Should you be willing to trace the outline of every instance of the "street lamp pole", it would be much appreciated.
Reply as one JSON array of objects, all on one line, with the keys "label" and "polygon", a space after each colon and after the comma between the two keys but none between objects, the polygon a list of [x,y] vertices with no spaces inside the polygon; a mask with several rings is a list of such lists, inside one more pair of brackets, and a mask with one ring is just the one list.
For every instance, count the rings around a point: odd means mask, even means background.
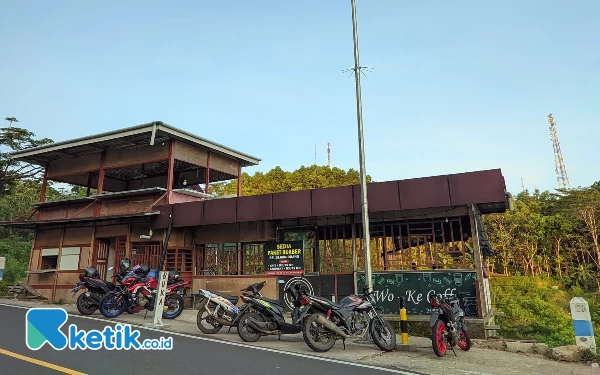
[{"label": "street lamp pole", "polygon": [[365,279],[365,284],[368,288],[369,293],[373,290],[372,281],[372,271],[370,245],[370,237],[369,222],[368,207],[366,173],[364,149],[362,110],[360,77],[361,69],[359,61],[358,36],[356,10],[356,4],[355,0],[351,0],[352,10],[354,50],[354,56],[355,64],[354,69],[356,88],[357,116],[358,126],[359,150],[360,167],[361,207],[363,230],[364,261]]}]

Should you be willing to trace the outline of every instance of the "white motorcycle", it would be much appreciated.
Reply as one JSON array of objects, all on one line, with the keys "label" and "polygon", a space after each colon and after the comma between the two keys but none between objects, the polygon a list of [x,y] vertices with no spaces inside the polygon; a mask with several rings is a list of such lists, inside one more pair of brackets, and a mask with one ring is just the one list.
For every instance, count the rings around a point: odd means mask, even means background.
[{"label": "white motorcycle", "polygon": [[[232,327],[237,326],[239,318],[248,310],[248,305],[244,304],[240,309],[236,306],[240,297],[226,295],[222,293],[214,291],[199,289],[199,310],[197,316],[197,324],[199,329],[206,334],[214,334],[220,331],[223,326],[228,326],[230,331]],[[261,296],[260,291],[268,282],[264,281],[250,285],[246,288],[241,290],[244,295],[249,295]]]}]

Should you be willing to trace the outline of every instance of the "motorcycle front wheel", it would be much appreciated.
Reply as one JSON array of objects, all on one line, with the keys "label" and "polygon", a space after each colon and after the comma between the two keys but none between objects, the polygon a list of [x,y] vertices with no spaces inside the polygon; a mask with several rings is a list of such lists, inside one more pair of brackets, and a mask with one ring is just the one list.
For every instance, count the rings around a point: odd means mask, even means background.
[{"label": "motorcycle front wheel", "polygon": [[375,317],[375,318],[371,320],[370,327],[370,333],[376,346],[383,351],[390,352],[396,349],[396,334],[393,328],[389,322],[383,318],[379,318]]},{"label": "motorcycle front wheel", "polygon": [[95,305],[91,299],[87,297],[85,293],[82,293],[78,298],[76,303],[78,311],[83,315],[90,315],[94,313],[98,308],[99,307]]},{"label": "motorcycle front wheel", "polygon": [[461,329],[459,340],[457,344],[463,351],[467,351],[470,350],[471,346],[471,341],[467,331]]},{"label": "motorcycle front wheel", "polygon": [[[209,313],[205,308],[209,301],[206,298],[199,306],[199,310],[197,316],[197,326],[203,333],[208,334],[215,334],[220,331],[223,326],[213,320]],[[213,312],[216,306],[217,305],[211,303],[208,306]]]},{"label": "motorcycle front wheel", "polygon": [[442,320],[437,320],[432,328],[432,333],[431,337],[433,350],[438,357],[442,357],[446,355],[447,345],[448,345],[446,335],[447,337],[447,328],[445,324]]},{"label": "motorcycle front wheel", "polygon": [[246,342],[255,342],[259,340],[263,333],[256,331],[252,328],[248,326],[248,321],[252,319],[256,322],[264,322],[264,318],[260,315],[254,312],[249,312],[244,314],[241,318],[238,323],[237,329],[239,337]]},{"label": "motorcycle front wheel", "polygon": [[335,345],[336,339],[336,334],[330,331],[316,321],[319,315],[323,314],[315,313],[305,318],[303,328],[303,338],[307,345],[315,352],[327,352]]},{"label": "motorcycle front wheel", "polygon": [[108,293],[101,299],[99,309],[102,315],[108,318],[114,318],[122,314],[125,310],[128,304],[127,297],[116,293]]}]

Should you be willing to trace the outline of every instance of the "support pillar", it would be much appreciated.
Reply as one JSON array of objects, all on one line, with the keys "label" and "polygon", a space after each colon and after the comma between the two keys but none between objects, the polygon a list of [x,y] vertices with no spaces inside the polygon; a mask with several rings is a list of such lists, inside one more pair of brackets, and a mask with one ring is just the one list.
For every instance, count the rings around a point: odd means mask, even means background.
[{"label": "support pillar", "polygon": [[351,233],[352,239],[351,237],[352,249],[353,269],[354,289],[354,293],[358,295],[357,279],[358,265],[358,261],[356,241],[356,224],[355,220],[354,215],[352,215],[351,220]]},{"label": "support pillar", "polygon": [[[484,278],[484,263],[480,248],[478,233],[480,229],[476,219],[477,211],[476,213],[474,205],[469,205],[469,213],[473,243],[473,258],[475,266],[477,281],[476,280],[477,285],[478,313],[480,319],[484,319],[484,325],[493,324],[493,318],[491,306],[490,292],[489,279]],[[487,337],[487,330],[484,335]]]},{"label": "support pillar", "polygon": [[87,189],[86,193],[86,197],[88,197],[90,196],[91,188],[93,177],[91,172],[89,172],[88,175]]},{"label": "support pillar", "polygon": [[99,195],[103,193],[103,188],[105,176],[104,162],[105,162],[106,153],[104,150],[101,155],[100,165],[99,172],[98,181],[97,194]]},{"label": "support pillar", "polygon": [[210,171],[210,158],[211,154],[212,153],[208,152],[207,159],[207,166],[205,170],[205,193],[208,194],[209,194],[209,189]]},{"label": "support pillar", "polygon": [[[48,164],[50,163],[46,163],[42,185],[40,193],[40,202],[45,202],[46,198],[47,185],[48,179]],[[39,221],[41,217],[41,212],[38,208],[37,217]]]},{"label": "support pillar", "polygon": [[[101,158],[100,162],[97,187],[97,193],[95,194],[99,195],[103,193],[103,187],[105,176],[104,162],[105,162],[106,153],[104,150],[101,154]],[[94,210],[94,214],[95,216],[99,216],[100,215],[101,207],[101,203],[97,201],[96,201]]]},{"label": "support pillar", "polygon": [[40,195],[40,202],[45,202],[46,196],[47,187],[48,177],[48,163],[46,163],[43,180]]},{"label": "support pillar", "polygon": [[174,179],[174,169],[175,165],[174,160],[174,151],[175,143],[172,139],[169,144],[168,157],[168,164],[167,187],[167,203],[170,203],[171,199],[171,194],[173,189]]},{"label": "support pillar", "polygon": [[242,192],[242,169],[241,162],[238,162],[238,169],[237,188],[237,196],[240,197]]}]

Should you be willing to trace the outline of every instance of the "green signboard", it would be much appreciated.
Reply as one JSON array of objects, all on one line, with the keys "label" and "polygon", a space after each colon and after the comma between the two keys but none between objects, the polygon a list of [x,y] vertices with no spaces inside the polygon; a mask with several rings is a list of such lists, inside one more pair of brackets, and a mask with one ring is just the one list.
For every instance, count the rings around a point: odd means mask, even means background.
[{"label": "green signboard", "polygon": [[[382,306],[385,314],[399,315],[399,297],[404,297],[407,314],[418,315],[426,315],[432,312],[430,296],[438,294],[445,296],[455,295],[460,292],[469,294],[461,298],[461,306],[464,310],[466,316],[477,316],[476,275],[475,271],[466,270],[450,271],[444,271],[427,272],[413,271],[399,271],[377,272],[372,273],[373,289],[378,306]],[[365,273],[357,273],[357,291],[361,295],[365,284]]]}]

